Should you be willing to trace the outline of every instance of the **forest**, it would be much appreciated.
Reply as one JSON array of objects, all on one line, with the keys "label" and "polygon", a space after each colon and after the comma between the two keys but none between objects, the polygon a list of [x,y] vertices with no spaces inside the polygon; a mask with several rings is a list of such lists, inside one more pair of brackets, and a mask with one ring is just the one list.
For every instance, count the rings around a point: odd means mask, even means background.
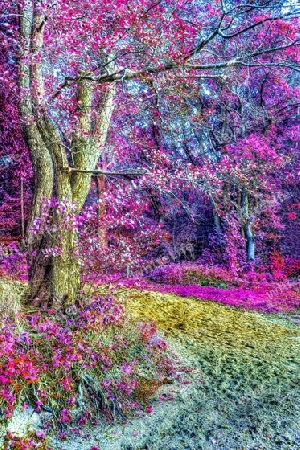
[{"label": "forest", "polygon": [[299,4],[297,0],[44,0],[0,0],[0,450],[296,450],[300,447],[299,422],[300,226],[299,75]]}]

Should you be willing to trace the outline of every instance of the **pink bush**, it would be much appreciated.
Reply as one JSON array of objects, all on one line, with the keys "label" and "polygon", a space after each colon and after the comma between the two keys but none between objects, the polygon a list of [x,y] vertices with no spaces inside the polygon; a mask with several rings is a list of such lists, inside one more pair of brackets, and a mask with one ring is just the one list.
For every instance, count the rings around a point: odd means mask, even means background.
[{"label": "pink bush", "polygon": [[288,277],[300,277],[300,258],[294,258],[287,256],[284,258],[285,266],[285,271]]},{"label": "pink bush", "polygon": [[209,266],[193,263],[183,263],[181,264],[171,264],[158,267],[151,272],[148,276],[149,280],[159,283],[176,284],[187,285],[196,283],[202,285],[218,285],[223,284],[224,288],[227,283],[237,280],[230,273],[230,272],[219,266]]},{"label": "pink bush", "polygon": [[[146,407],[135,400],[135,394],[139,381],[148,378],[162,384],[172,371],[172,364],[166,353],[166,343],[158,334],[153,324],[140,324],[140,328],[134,328],[127,323],[122,304],[114,298],[94,298],[91,302],[83,303],[81,309],[66,315],[49,310],[20,316],[15,320],[3,317],[0,322],[2,327],[0,338],[0,408],[6,421],[11,416],[18,402],[26,409],[30,400],[37,413],[44,409],[52,411],[58,422],[68,424],[77,419],[79,425],[85,423],[99,413],[109,418],[118,413],[125,414]],[[82,401],[80,391],[84,393],[84,409],[77,412],[81,417],[74,416],[74,410]],[[24,331],[19,331],[21,322]]]},{"label": "pink bush", "polygon": [[0,245],[0,275],[7,277],[11,279],[27,281],[27,267],[26,252],[21,250],[18,242],[13,241],[8,245],[4,246]]}]

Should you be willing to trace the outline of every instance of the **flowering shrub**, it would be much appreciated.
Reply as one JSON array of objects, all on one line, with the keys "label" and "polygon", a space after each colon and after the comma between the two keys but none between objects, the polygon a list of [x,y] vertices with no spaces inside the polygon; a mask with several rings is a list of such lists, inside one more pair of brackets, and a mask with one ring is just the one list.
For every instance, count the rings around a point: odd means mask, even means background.
[{"label": "flowering shrub", "polygon": [[113,272],[133,271],[139,269],[142,261],[166,236],[163,226],[144,214],[149,210],[148,200],[131,185],[119,183],[116,191],[112,185],[103,192],[97,202],[85,207],[78,219],[81,221],[80,232],[79,249],[83,259],[85,269],[84,278],[90,280]]},{"label": "flowering shrub", "polygon": [[284,280],[288,277],[295,278],[300,276],[300,258],[293,258],[289,256],[284,256],[278,252],[273,252],[270,256],[270,269],[273,279],[277,281]]},{"label": "flowering shrub", "polygon": [[226,283],[233,281],[233,278],[228,271],[219,266],[206,266],[198,264],[185,263],[181,265],[177,264],[171,264],[159,267],[153,270],[148,276],[149,279],[157,283],[176,284],[188,285],[189,284],[198,284],[203,286],[214,285],[222,287],[226,287]]},{"label": "flowering shrub", "polygon": [[45,435],[45,433],[37,431],[38,432],[32,432],[23,437],[17,437],[8,431],[4,439],[4,446],[3,450],[50,450],[48,444],[48,440]]},{"label": "flowering shrub", "polygon": [[[67,314],[45,311],[29,314],[19,314],[16,321],[8,317],[2,319],[2,333],[0,337],[0,418],[5,421],[11,417],[17,405],[27,408],[30,403],[37,412],[47,411],[52,414],[53,421],[62,427],[75,422],[82,425],[100,415],[109,418],[125,415],[148,406],[138,401],[136,393],[141,389],[139,383],[157,381],[156,389],[166,381],[171,372],[171,362],[165,353],[166,345],[163,339],[157,335],[154,325],[141,324],[138,329],[129,323],[125,317],[122,303],[111,297],[93,299],[89,302],[83,302],[81,310],[74,309]],[[143,398],[149,399],[147,395]]]},{"label": "flowering shrub", "polygon": [[287,256],[284,258],[285,264],[285,271],[288,277],[300,277],[300,258],[294,258]]},{"label": "flowering shrub", "polygon": [[26,252],[21,250],[17,242],[12,241],[9,245],[0,245],[0,276],[8,277],[15,280],[27,280],[27,269]]},{"label": "flowering shrub", "polygon": [[170,284],[181,283],[182,281],[183,273],[182,266],[178,264],[168,264],[170,265],[160,266],[156,267],[155,269],[148,274],[148,278],[152,281],[156,282],[157,283],[166,283]]},{"label": "flowering shrub", "polygon": [[270,256],[270,267],[272,275],[275,281],[276,280],[282,280],[286,278],[285,267],[285,261],[283,256],[278,252],[273,252]]}]

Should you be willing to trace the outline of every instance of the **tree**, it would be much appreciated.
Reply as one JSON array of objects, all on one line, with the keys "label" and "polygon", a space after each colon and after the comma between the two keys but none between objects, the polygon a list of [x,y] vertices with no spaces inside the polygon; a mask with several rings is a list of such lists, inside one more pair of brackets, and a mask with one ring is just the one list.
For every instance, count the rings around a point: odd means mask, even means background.
[{"label": "tree", "polygon": [[[7,0],[1,5],[1,32],[9,49],[8,68],[18,63],[17,75],[19,90],[19,113],[14,120],[21,125],[33,168],[33,200],[27,232],[30,295],[28,302],[38,305],[50,303],[59,308],[75,301],[79,286],[79,267],[73,251],[77,239],[76,230],[60,231],[60,251],[55,257],[45,258],[45,251],[51,247],[54,239],[45,229],[43,233],[33,233],[37,218],[45,225],[49,219],[55,224],[58,220],[56,209],[50,209],[48,217],[42,215],[42,204],[54,197],[60,202],[76,205],[76,214],[81,211],[89,191],[91,175],[97,173],[96,166],[105,145],[110,126],[114,123],[114,110],[124,94],[124,84],[141,99],[140,87],[155,80],[159,87],[180,83],[185,78],[196,80],[225,75],[232,67],[257,66],[290,66],[294,64],[291,55],[297,44],[296,40],[273,31],[277,23],[288,23],[293,20],[294,11],[282,12],[280,1],[259,0],[247,2],[236,0],[229,3],[216,1],[212,4],[206,1],[184,2],[180,0],[154,1],[147,0],[133,1],[118,0],[113,4],[109,1],[21,0],[14,2]],[[4,77],[10,77],[5,71]]]},{"label": "tree", "polygon": [[[270,240],[266,236],[279,236],[282,228],[278,215],[280,203],[284,197],[283,187],[284,169],[288,161],[292,159],[293,147],[296,143],[290,126],[297,114],[299,91],[295,85],[295,74],[287,68],[283,70],[280,66],[274,64],[272,71],[268,66],[232,68],[231,73],[227,72],[226,77],[219,77],[202,82],[201,96],[194,91],[186,103],[190,120],[184,119],[189,131],[182,147],[192,168],[187,175],[199,190],[208,194],[213,208],[215,231],[222,237],[222,229],[228,233],[234,217],[238,219],[241,232],[245,238],[247,260],[259,262],[258,256],[266,256],[270,249]],[[276,26],[279,39],[284,29],[293,36],[294,29],[279,22]],[[289,167],[290,175],[295,170],[296,164],[290,163]],[[256,255],[254,242],[257,237],[259,251]],[[198,118],[194,120],[193,109],[197,111]]]},{"label": "tree", "polygon": [[14,236],[24,237],[25,231],[25,221],[28,215],[28,208],[31,198],[31,191],[30,187],[31,179],[31,166],[26,146],[22,139],[20,123],[16,123],[15,119],[18,112],[18,97],[17,76],[16,72],[17,66],[15,62],[11,61],[11,64],[7,64],[10,57],[9,50],[9,40],[0,47],[0,71],[3,75],[1,80],[0,95],[0,227],[1,229],[0,236],[6,236],[9,232]]}]

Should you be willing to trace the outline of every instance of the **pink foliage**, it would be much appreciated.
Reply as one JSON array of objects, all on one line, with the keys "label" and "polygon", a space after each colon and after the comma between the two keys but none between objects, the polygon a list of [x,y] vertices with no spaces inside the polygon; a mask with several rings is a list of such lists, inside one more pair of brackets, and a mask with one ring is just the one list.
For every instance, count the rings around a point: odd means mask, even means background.
[{"label": "pink foliage", "polygon": [[232,273],[220,266],[212,266],[194,263],[185,263],[181,264],[171,264],[163,266],[160,266],[153,270],[148,276],[149,279],[157,283],[166,284],[179,284],[186,285],[196,283],[207,285],[213,284],[233,282],[235,278]]},{"label": "pink foliage", "polygon": [[300,306],[300,290],[298,284],[289,282],[279,283],[274,282],[270,283],[265,282],[257,283],[249,287],[245,286],[232,286],[226,289],[215,286],[184,285],[176,284],[169,285],[165,284],[160,285],[141,280],[132,279],[130,280],[124,280],[119,284],[130,287],[164,293],[172,293],[184,297],[191,297],[203,300],[209,300],[229,306],[237,307],[248,310],[255,310],[266,313],[275,313],[293,311]]},{"label": "pink foliage", "polygon": [[26,281],[27,279],[27,267],[26,252],[20,248],[20,243],[14,241],[7,245],[0,245],[0,276],[4,276],[11,279]]},{"label": "pink foliage", "polygon": [[[74,422],[73,407],[78,399],[78,382],[85,384],[87,377],[96,377],[103,396],[102,406],[104,415],[110,416],[108,405],[115,403],[120,411],[124,412],[143,408],[143,405],[135,401],[133,396],[140,379],[140,369],[145,363],[155,379],[162,383],[166,376],[167,371],[172,371],[171,362],[165,353],[166,344],[163,338],[158,336],[156,328],[153,324],[141,324],[133,333],[131,337],[129,332],[124,334],[122,330],[127,322],[121,302],[111,297],[95,298],[87,303],[83,303],[81,308],[69,316],[49,310],[31,314],[19,315],[17,319],[22,321],[25,331],[20,331],[18,322],[5,316],[1,318],[2,333],[0,337],[0,406],[6,418],[11,416],[24,390],[28,393],[28,389],[32,391],[33,405],[37,412],[53,408],[53,399],[60,398],[60,402],[54,400],[58,421],[62,423]],[[112,339],[102,341],[103,333],[108,330],[114,330]],[[50,381],[54,372],[59,379],[58,385],[53,386]],[[89,411],[83,411],[85,417],[80,419],[81,423],[90,420]],[[61,393],[57,398],[54,390],[60,389]],[[24,409],[29,406],[24,403]]]}]

